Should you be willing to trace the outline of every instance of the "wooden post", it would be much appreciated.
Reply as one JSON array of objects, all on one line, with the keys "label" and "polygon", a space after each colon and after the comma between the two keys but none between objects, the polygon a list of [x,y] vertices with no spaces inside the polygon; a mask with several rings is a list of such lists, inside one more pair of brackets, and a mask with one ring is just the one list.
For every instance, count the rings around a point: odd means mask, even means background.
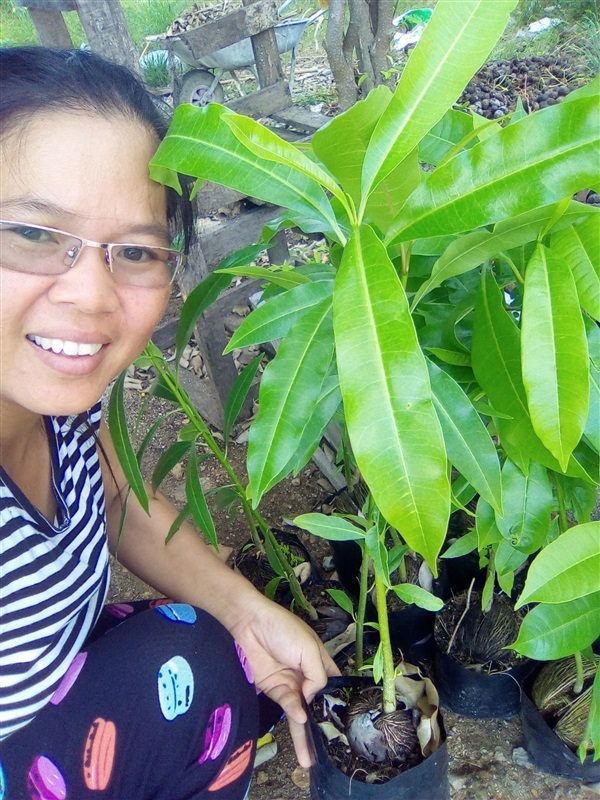
[{"label": "wooden post", "polygon": [[15,0],[15,5],[19,7],[26,7],[35,29],[40,45],[65,49],[73,49],[73,44],[61,12],[76,10],[75,0]]},{"label": "wooden post", "polygon": [[[277,46],[275,30],[271,28],[251,37],[252,45],[255,58],[256,67],[259,84],[262,89],[283,80],[283,71],[280,57]],[[249,6],[258,0],[242,0],[244,6]]]},{"label": "wooden post", "polygon": [[92,50],[107,59],[125,66],[137,74],[141,74],[138,55],[127,27],[120,0],[77,0],[77,7],[80,19]]}]

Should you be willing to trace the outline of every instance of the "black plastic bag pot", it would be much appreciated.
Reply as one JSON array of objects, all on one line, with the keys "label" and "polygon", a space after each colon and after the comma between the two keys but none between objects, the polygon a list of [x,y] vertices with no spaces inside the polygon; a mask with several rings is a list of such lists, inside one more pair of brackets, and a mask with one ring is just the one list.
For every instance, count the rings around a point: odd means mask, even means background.
[{"label": "black plastic bag pot", "polygon": [[473,718],[497,718],[508,719],[519,713],[521,705],[522,683],[538,665],[530,660],[517,665],[506,671],[489,674],[467,668],[436,646],[434,652],[435,683],[439,693],[441,705],[461,715]]},{"label": "black plastic bag pot", "polygon": [[535,705],[524,691],[521,701],[521,721],[525,746],[533,764],[544,772],[561,777],[589,783],[594,783],[600,781],[600,761],[593,762],[591,754],[581,763],[577,754],[572,751],[554,732],[542,717]]},{"label": "black plastic bag pot", "polygon": [[[320,729],[314,720],[309,717],[309,739],[313,753],[314,763],[310,770],[310,782],[311,800],[392,800],[449,800],[448,764],[449,760],[446,741],[432,754],[419,764],[398,775],[385,783],[369,784],[350,778],[338,769],[328,755]],[[355,685],[360,682],[365,682],[364,678],[333,678],[323,692],[346,685]]]}]

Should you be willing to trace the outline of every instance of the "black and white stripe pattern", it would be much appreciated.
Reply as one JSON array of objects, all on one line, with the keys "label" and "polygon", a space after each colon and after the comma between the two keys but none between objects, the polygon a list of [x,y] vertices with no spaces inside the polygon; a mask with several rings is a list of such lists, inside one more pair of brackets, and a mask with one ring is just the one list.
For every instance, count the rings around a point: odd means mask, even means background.
[{"label": "black and white stripe pattern", "polygon": [[100,404],[89,413],[86,423],[77,425],[73,417],[59,417],[46,420],[53,461],[53,483],[58,506],[57,517],[53,525],[32,505],[0,467],[0,740],[26,725],[48,703],[64,674],[94,625],[104,602],[109,580],[104,497],[100,467],[95,438],[100,422]]}]

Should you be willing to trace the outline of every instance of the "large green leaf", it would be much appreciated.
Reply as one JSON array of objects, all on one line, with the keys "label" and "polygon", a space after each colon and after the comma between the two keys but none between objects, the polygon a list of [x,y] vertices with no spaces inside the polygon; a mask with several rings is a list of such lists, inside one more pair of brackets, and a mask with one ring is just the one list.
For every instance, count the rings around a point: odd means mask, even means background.
[{"label": "large green leaf", "polygon": [[[474,131],[474,119],[471,114],[450,108],[441,119],[427,134],[420,142],[418,147],[419,159],[433,165],[437,165],[452,149],[456,145]],[[468,146],[473,146],[476,140],[469,140]]]},{"label": "large green leaf", "polygon": [[314,406],[321,396],[323,384],[327,376],[333,353],[333,342],[331,312],[331,300],[327,297],[301,317],[282,341],[275,358],[266,368],[262,376],[259,397],[259,411],[250,431],[247,463],[250,493],[255,508],[265,492],[281,479],[300,442]]},{"label": "large green leaf", "polygon": [[578,224],[573,224],[566,228],[553,234],[551,238],[551,248],[561,262],[569,267],[576,282],[579,300],[583,308],[596,320],[600,320],[600,214],[590,215],[585,221]]},{"label": "large green leaf", "polygon": [[416,147],[398,165],[370,194],[364,213],[364,221],[372,224],[380,230],[385,231],[395,218],[406,199],[416,188],[420,184],[422,175]]},{"label": "large green leaf", "polygon": [[260,124],[250,117],[234,114],[225,114],[223,119],[233,132],[237,139],[255,155],[265,160],[275,162],[299,171],[306,176],[320,184],[341,202],[345,202],[344,194],[335,180],[317,164],[309,158],[294,145],[278,136],[276,132]]},{"label": "large green leaf", "polygon": [[584,431],[586,436],[597,452],[600,452],[600,371],[596,366],[594,362],[590,360],[590,393],[589,412]]},{"label": "large green leaf", "polygon": [[541,441],[557,459],[565,472],[572,452],[582,436],[588,414],[589,378],[587,340],[573,276],[551,249],[539,244],[526,268],[521,331],[522,373],[532,425]]},{"label": "large green leaf", "polygon": [[[470,232],[450,243],[434,266],[430,277],[419,289],[412,302],[412,309],[428,293],[438,286],[445,280],[472,270],[500,253],[523,245],[536,239],[541,231],[553,217],[559,204],[553,204],[542,208],[536,208],[514,217],[498,222],[492,232],[484,229]],[[568,211],[556,223],[554,230],[592,217],[600,221],[600,215],[594,207],[572,201]]]},{"label": "large green leaf", "polygon": [[396,241],[468,231],[547,205],[573,194],[582,186],[587,186],[597,178],[600,135],[597,98],[585,97],[575,102],[548,107],[528,116],[452,159],[431,173],[407,201],[389,230],[386,238],[387,244]]},{"label": "large green leaf", "polygon": [[552,660],[562,658],[583,650],[594,642],[600,634],[600,591],[565,603],[555,604],[541,604],[528,612],[521,625],[518,637],[512,648],[523,655],[538,660]]},{"label": "large green leaf", "polygon": [[223,438],[227,447],[230,433],[236,421],[253,382],[261,362],[263,354],[261,353],[243,369],[236,379],[228,395],[224,410]]},{"label": "large green leaf", "polygon": [[315,154],[335,177],[357,206],[360,198],[361,175],[365,152],[374,129],[379,119],[392,98],[390,90],[383,85],[370,92],[366,98],[356,103],[349,109],[331,120],[328,124],[317,131],[312,138],[312,147]]},{"label": "large green leaf", "polygon": [[333,232],[337,227],[331,205],[321,186],[314,180],[288,165],[266,160],[256,155],[240,142],[222,117],[234,113],[218,104],[211,103],[201,108],[186,104],[177,106],[169,131],[150,163],[150,175],[160,182],[174,185],[177,171],[203,180],[211,180],[251,196],[294,210],[310,218],[323,221],[324,227]]},{"label": "large green leaf", "polygon": [[151,481],[152,488],[154,492],[158,489],[162,482],[170,471],[186,456],[192,447],[192,442],[188,441],[177,441],[166,450],[162,452],[154,468]]},{"label": "large green leaf", "polygon": [[494,444],[484,424],[467,396],[461,388],[448,374],[427,359],[434,404],[441,426],[449,460],[479,493],[483,497],[500,513],[502,512],[502,493],[499,461]]},{"label": "large green leaf", "polygon": [[477,545],[479,550],[481,551],[490,546],[499,543],[502,539],[502,535],[499,530],[496,521],[495,511],[489,503],[480,497],[477,503],[476,510],[476,519]]},{"label": "large green leaf", "polygon": [[398,598],[407,604],[414,604],[422,608],[433,612],[437,612],[443,608],[444,604],[443,600],[430,592],[417,585],[406,583],[392,585],[391,588]]},{"label": "large green leaf", "polygon": [[218,270],[219,272],[240,277],[247,277],[253,279],[266,281],[282,288],[287,289],[310,282],[310,279],[293,269],[273,269],[264,267],[252,266],[238,268],[234,267],[229,267]]},{"label": "large green leaf", "polygon": [[537,462],[532,463],[527,477],[510,459],[506,459],[502,471],[502,485],[504,505],[504,514],[496,516],[497,525],[503,536],[518,550],[527,554],[535,553],[546,542],[550,528],[550,520],[553,503],[552,489],[548,477],[546,468]]},{"label": "large green leaf", "polygon": [[260,305],[248,316],[244,320],[235,332],[225,349],[224,353],[230,353],[233,349],[275,340],[284,337],[296,321],[305,313],[332,293],[333,285],[331,281],[314,282],[304,283],[272,298],[265,303]]},{"label": "large green leaf", "polygon": [[[503,449],[524,473],[528,473],[530,461],[536,461],[556,471],[561,471],[559,463],[544,446],[533,429],[527,406],[525,390],[521,374],[520,337],[519,331],[512,317],[504,309],[500,290],[490,271],[484,271],[475,309],[472,343],[472,367],[478,382],[493,407],[509,418],[494,418]],[[589,480],[584,470],[572,457],[569,463],[569,474]]]},{"label": "large green leaf", "polygon": [[133,447],[130,440],[124,405],[124,382],[127,371],[123,371],[117,378],[112,389],[109,402],[108,419],[109,431],[123,472],[131,488],[145,511],[149,514],[149,503],[143,479]]},{"label": "large green leaf", "polygon": [[483,64],[505,27],[516,0],[501,0],[491,3],[486,0],[438,0],[435,10],[405,68],[393,97],[380,119],[371,138],[364,161],[362,181],[363,204],[368,196],[418,144],[458,98],[471,77]]},{"label": "large green leaf", "polygon": [[314,513],[297,516],[294,520],[294,524],[316,536],[332,541],[364,541],[365,537],[364,531],[344,519],[340,517]]},{"label": "large green leaf", "polygon": [[529,568],[524,588],[517,604],[516,609],[530,602],[563,603],[597,592],[600,581],[600,522],[594,521],[571,528],[545,547],[536,557]]},{"label": "large green leaf", "polygon": [[445,535],[450,506],[450,492],[442,432],[433,405],[427,366],[419,345],[403,288],[383,245],[370,227],[364,226],[354,232],[345,250],[336,280],[334,296],[334,326],[338,369],[345,413],[354,455],[378,507],[390,524],[396,528],[407,543],[424,557],[433,569]]}]

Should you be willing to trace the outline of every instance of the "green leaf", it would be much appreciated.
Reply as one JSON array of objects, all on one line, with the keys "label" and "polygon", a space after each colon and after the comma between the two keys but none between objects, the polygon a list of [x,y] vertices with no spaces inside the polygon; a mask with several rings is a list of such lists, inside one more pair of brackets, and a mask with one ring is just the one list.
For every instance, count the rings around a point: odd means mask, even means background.
[{"label": "green leaf", "polygon": [[459,366],[470,366],[471,362],[470,354],[468,352],[444,349],[445,348],[423,347],[442,362]]},{"label": "green leaf", "polygon": [[136,458],[139,466],[141,467],[143,457],[156,432],[165,420],[168,415],[164,415],[155,421],[146,434],[136,454]]},{"label": "green leaf", "polygon": [[412,584],[402,583],[391,587],[397,596],[404,602],[408,604],[414,604],[426,610],[435,612],[440,610],[444,605],[443,601],[438,597],[418,586]]},{"label": "green leaf", "polygon": [[[418,147],[419,159],[435,166],[460,142],[474,130],[474,119],[471,114],[450,108],[439,121],[420,142]],[[473,146],[474,141],[468,143]]]},{"label": "green leaf", "polygon": [[170,471],[186,456],[193,444],[189,441],[178,441],[161,454],[155,466],[151,480],[151,485],[154,492],[156,492],[162,482]]},{"label": "green leaf", "polygon": [[600,591],[569,602],[552,605],[541,604],[529,611],[522,622],[518,637],[512,648],[523,655],[538,660],[552,660],[566,657],[591,645],[600,636]]},{"label": "green leaf", "polygon": [[496,523],[496,518],[494,510],[490,504],[482,498],[479,498],[476,509],[476,525],[478,548],[480,552],[489,546],[494,545],[502,541],[502,535]]},{"label": "green leaf", "polygon": [[573,224],[553,234],[551,238],[551,249],[562,263],[568,265],[577,285],[577,291],[581,305],[594,319],[600,320],[600,213],[590,216],[579,224]]},{"label": "green leaf", "polygon": [[536,557],[529,568],[524,588],[516,608],[531,602],[564,603],[597,592],[600,579],[600,522],[595,521],[573,527],[562,534],[542,550]]},{"label": "green leaf", "polygon": [[571,273],[551,250],[539,244],[526,268],[521,330],[522,373],[532,425],[539,438],[560,463],[562,470],[566,471],[569,459],[583,433],[588,414],[589,388],[588,352],[584,322],[581,315],[575,283]]},{"label": "green leaf", "polygon": [[224,421],[223,436],[226,443],[229,441],[229,436],[232,428],[235,423],[255,377],[262,359],[262,353],[248,364],[237,377],[231,390],[228,395],[224,411]]},{"label": "green leaf", "polygon": [[223,290],[229,286],[231,279],[228,275],[219,274],[212,272],[191,292],[184,303],[176,333],[176,352],[175,363],[179,364],[182,354],[193,333],[194,327],[198,319],[217,298]]},{"label": "green leaf", "polygon": [[237,348],[276,340],[285,336],[296,321],[310,309],[332,294],[332,283],[328,281],[302,283],[283,293],[277,295],[258,307],[247,316],[233,335],[223,353],[227,353]]},{"label": "green leaf", "polygon": [[386,235],[386,243],[472,230],[563,199],[597,179],[597,156],[600,139],[600,129],[597,123],[597,98],[589,97],[571,103],[552,106],[530,115],[460,154],[431,173],[407,201]]},{"label": "green leaf", "polygon": [[591,445],[595,448],[596,452],[600,452],[600,369],[597,368],[595,362],[590,360],[590,392],[588,417],[585,426],[584,432]]},{"label": "green leaf", "polygon": [[334,118],[312,136],[312,147],[315,154],[339,182],[352,199],[356,206],[359,205],[362,168],[367,147],[376,124],[392,98],[390,90],[385,86],[380,86],[371,91],[366,98],[354,104],[351,108]]},{"label": "green leaf", "polygon": [[339,378],[346,418],[354,456],[378,507],[389,523],[399,531],[403,539],[426,559],[435,573],[436,559],[445,536],[450,507],[450,492],[442,432],[434,409],[426,362],[419,345],[403,288],[384,247],[370,227],[364,226],[354,232],[346,248],[336,279],[334,295],[334,327]]},{"label": "green leaf", "polygon": [[218,542],[215,527],[210,513],[208,509],[205,496],[199,479],[198,470],[198,460],[196,456],[195,448],[191,448],[189,456],[186,479],[186,496],[189,509],[196,524],[212,546],[218,550]]},{"label": "green leaf", "polygon": [[441,425],[445,444],[449,460],[477,491],[483,497],[500,513],[502,512],[502,492],[499,462],[495,446],[486,428],[468,397],[454,380],[441,369],[431,362],[427,361],[435,409]]},{"label": "green leaf", "polygon": [[[505,311],[500,291],[491,272],[484,271],[475,310],[471,353],[473,370],[480,386],[487,396],[492,406],[511,419],[496,418],[495,422],[502,446],[511,459],[525,474],[531,461],[538,461],[553,470],[561,472],[560,464],[543,445],[535,433],[529,415],[521,372],[520,335],[513,318]],[[587,479],[586,473],[572,457],[569,463],[569,474]]]},{"label": "green leaf", "polygon": [[384,661],[383,648],[380,642],[373,660],[373,679],[376,684],[382,681],[383,675]]},{"label": "green leaf", "polygon": [[364,541],[365,537],[364,531],[348,522],[343,518],[335,516],[330,516],[314,513],[297,516],[294,520],[294,524],[314,535],[327,540],[334,541]]},{"label": "green leaf", "polygon": [[514,548],[507,539],[502,539],[497,546],[495,550],[495,566],[499,585],[508,596],[511,594],[513,585],[515,572],[524,564],[528,556],[524,553]]},{"label": "green leaf", "polygon": [[511,11],[516,5],[516,0],[500,0],[492,4],[483,0],[443,0],[436,4],[435,11],[402,73],[397,89],[373,132],[364,161],[362,181],[363,201],[417,145],[459,97],[472,75],[482,66],[507,23]]},{"label": "green leaf", "polygon": [[554,476],[555,482],[561,485],[564,493],[566,507],[570,509],[575,517],[577,523],[582,524],[589,522],[596,503],[597,487],[583,480],[555,474]]},{"label": "green leaf", "polygon": [[301,440],[314,406],[321,396],[323,386],[328,374],[333,352],[331,301],[327,298],[316,305],[299,319],[280,345],[275,359],[268,364],[262,376],[259,395],[259,411],[250,431],[247,462],[250,490],[254,506],[258,504],[262,495],[281,479]]},{"label": "green leaf", "polygon": [[339,186],[331,176],[305,155],[293,144],[283,139],[272,130],[260,124],[250,117],[233,114],[224,114],[222,118],[233,132],[236,137],[247,149],[260,158],[278,163],[302,174],[320,184],[343,204],[345,204],[345,197]]},{"label": "green leaf", "polygon": [[486,577],[481,596],[481,607],[484,612],[492,606],[495,584],[496,573],[492,563],[490,563],[487,570]]},{"label": "green leaf", "polygon": [[168,133],[150,163],[150,173],[153,178],[163,183],[170,172],[179,172],[203,180],[211,180],[236,190],[247,196],[256,197],[299,213],[314,220],[322,220],[323,228],[332,233],[337,226],[330,202],[320,185],[302,173],[287,166],[257,156],[238,140],[223,117],[235,113],[217,104],[211,103],[201,108],[185,104],[177,106]]},{"label": "green leaf", "polygon": [[122,470],[131,488],[144,510],[149,514],[149,501],[134,449],[130,441],[124,405],[124,382],[127,371],[123,371],[117,378],[112,389],[109,402],[108,419],[108,427]]},{"label": "green leaf", "polygon": [[355,614],[353,602],[348,595],[344,591],[336,589],[326,589],[327,592],[336,603],[342,609],[352,616]]},{"label": "green leaf", "polygon": [[399,544],[393,546],[388,552],[388,567],[390,575],[397,570],[402,562],[404,557],[409,550],[408,546]]},{"label": "green leaf", "polygon": [[373,568],[376,576],[385,584],[386,588],[391,589],[389,567],[387,553],[382,534],[377,526],[375,525],[366,531],[365,536],[365,545],[368,553],[373,563]]},{"label": "green leaf", "polygon": [[597,663],[596,669],[596,673],[593,685],[592,694],[591,706],[582,741],[578,751],[582,764],[585,759],[588,750],[594,751],[594,762],[600,758],[600,667]]},{"label": "green leaf", "polygon": [[[422,298],[445,280],[465,273],[477,267],[506,250],[510,250],[536,240],[541,229],[545,227],[560,204],[557,203],[543,208],[536,208],[495,224],[493,231],[481,230],[472,231],[451,242],[434,265],[430,278],[422,284],[412,301],[412,309],[416,306]],[[553,229],[558,230],[562,226],[597,217],[598,211],[588,211],[588,207],[573,201],[568,211],[555,225]]]},{"label": "green leaf", "polygon": [[526,554],[532,554],[543,546],[548,536],[550,528],[550,517],[553,505],[553,495],[546,468],[535,462],[531,464],[529,473],[526,477],[511,460],[507,458],[502,469],[502,487],[504,503],[504,515],[496,515],[497,526],[504,537],[518,550]]},{"label": "green leaf", "polygon": [[177,516],[170,527],[170,528],[165,539],[165,544],[168,544],[169,542],[178,531],[186,520],[190,515],[190,510],[187,504],[186,504]]},{"label": "green leaf", "polygon": [[442,555],[441,557],[445,559],[449,559],[461,557],[469,553],[478,548],[478,533],[476,528],[473,528],[472,530],[458,538]]},{"label": "green leaf", "polygon": [[295,270],[275,270],[262,267],[251,267],[228,268],[220,270],[221,273],[267,281],[285,289],[290,289],[301,284],[309,283],[309,279]]}]

